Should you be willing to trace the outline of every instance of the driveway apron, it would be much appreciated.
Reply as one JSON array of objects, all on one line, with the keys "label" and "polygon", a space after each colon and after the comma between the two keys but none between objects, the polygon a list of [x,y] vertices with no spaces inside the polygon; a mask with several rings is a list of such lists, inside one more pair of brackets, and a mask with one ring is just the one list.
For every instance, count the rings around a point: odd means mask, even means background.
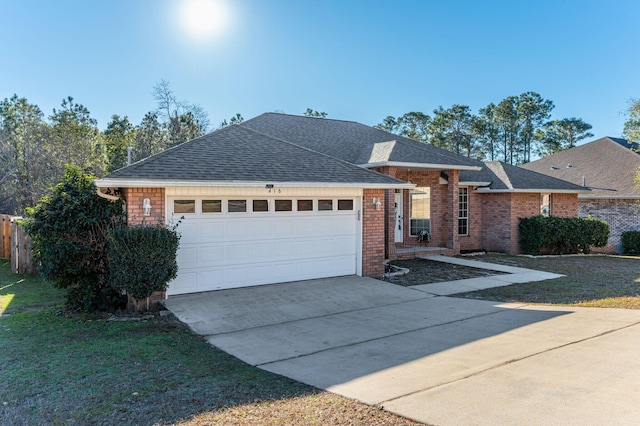
[{"label": "driveway apron", "polygon": [[369,278],[350,276],[170,297],[165,303],[169,310],[213,345],[257,367],[394,412],[403,416],[435,425],[556,424],[637,424],[640,414],[640,312],[629,310],[552,307],[502,303],[449,297],[429,293],[429,287],[406,288]]}]

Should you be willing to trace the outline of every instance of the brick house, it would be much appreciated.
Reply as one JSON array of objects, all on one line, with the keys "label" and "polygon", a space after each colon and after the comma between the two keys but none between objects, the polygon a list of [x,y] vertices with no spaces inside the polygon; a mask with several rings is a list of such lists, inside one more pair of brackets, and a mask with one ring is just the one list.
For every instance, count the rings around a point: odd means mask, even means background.
[{"label": "brick house", "polygon": [[[125,202],[130,223],[164,223],[182,219],[178,229],[182,236],[178,256],[179,274],[166,291],[168,295],[353,274],[376,277],[383,276],[385,259],[407,258],[419,253],[458,254],[462,251],[484,250],[518,253],[518,219],[544,213],[562,216],[577,216],[577,194],[589,191],[583,187],[535,172],[497,162],[484,163],[354,122],[267,113],[237,125],[229,126],[118,170],[96,182],[97,187],[118,189]],[[430,242],[418,242],[417,236],[422,229],[430,231]]]},{"label": "brick house", "polygon": [[568,181],[591,189],[590,193],[583,193],[578,195],[578,213],[580,217],[592,217],[608,222],[610,229],[610,237],[606,247],[597,249],[606,252],[620,251],[620,237],[623,232],[631,230],[640,230],[640,188],[635,179],[640,168],[640,156],[637,151],[639,146],[624,139],[604,137],[594,141],[566,150],[554,154],[520,167]]}]

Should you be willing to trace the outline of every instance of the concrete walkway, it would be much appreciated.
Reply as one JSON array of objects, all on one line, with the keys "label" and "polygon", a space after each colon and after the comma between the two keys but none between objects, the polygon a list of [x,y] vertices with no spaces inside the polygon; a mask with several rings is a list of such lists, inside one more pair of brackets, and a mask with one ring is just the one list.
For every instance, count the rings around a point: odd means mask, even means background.
[{"label": "concrete walkway", "polygon": [[427,260],[434,261],[479,269],[496,271],[506,273],[503,275],[498,275],[453,281],[444,282],[420,285],[411,287],[414,289],[427,292],[436,295],[451,295],[465,292],[510,285],[517,283],[523,283],[541,281],[563,277],[564,275],[511,266],[495,264],[467,259],[437,255],[431,256],[418,257]]},{"label": "concrete walkway", "polygon": [[[445,291],[457,292],[489,284],[484,281],[451,282],[449,290],[428,285],[406,288],[369,278],[351,276],[170,297],[165,304],[175,315],[212,344],[241,359],[260,368],[433,425],[461,425],[638,424],[640,410],[640,311],[536,306],[454,298],[436,294]],[[509,271],[517,280],[544,278],[538,272],[518,269]],[[496,281],[495,285],[506,285],[505,281]]]}]

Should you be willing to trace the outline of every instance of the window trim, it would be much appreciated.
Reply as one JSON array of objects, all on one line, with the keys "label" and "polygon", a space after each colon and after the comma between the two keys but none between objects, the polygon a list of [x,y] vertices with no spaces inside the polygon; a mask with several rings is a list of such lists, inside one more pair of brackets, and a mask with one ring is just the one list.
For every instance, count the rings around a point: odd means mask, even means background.
[{"label": "window trim", "polygon": [[[468,187],[458,187],[458,236],[469,236],[469,192]],[[464,228],[466,232],[462,233],[460,232],[461,228],[461,220],[463,224]],[[461,193],[464,191],[464,194]]]},{"label": "window trim", "polygon": [[[409,190],[409,215],[408,213],[409,221],[409,235],[413,237],[417,237],[419,230],[414,233],[414,229],[428,229],[429,232],[431,232],[431,187],[425,186],[426,187],[417,187],[412,190]],[[428,217],[424,217],[416,218],[413,217],[413,195],[418,195],[417,192],[428,194],[429,204],[429,211],[424,214],[428,214]],[[427,226],[411,226],[415,221],[422,221],[423,224],[426,220]],[[422,188],[428,189],[428,192],[421,191]]]}]

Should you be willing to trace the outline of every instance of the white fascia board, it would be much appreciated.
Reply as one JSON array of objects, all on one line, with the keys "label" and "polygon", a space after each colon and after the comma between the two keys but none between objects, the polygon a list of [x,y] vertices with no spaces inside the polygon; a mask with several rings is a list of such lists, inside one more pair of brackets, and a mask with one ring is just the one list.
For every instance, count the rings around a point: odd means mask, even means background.
[{"label": "white fascia board", "polygon": [[107,178],[94,181],[95,185],[100,188],[114,188],[118,187],[141,188],[189,187],[264,187],[267,185],[272,185],[276,187],[301,188],[325,188],[329,187],[338,188],[356,188],[389,189],[410,189],[415,187],[415,184],[407,183],[389,183],[385,184],[381,183],[343,183],[321,182],[289,182],[267,181],[202,181],[142,179],[111,179]]},{"label": "white fascia board", "polygon": [[555,193],[578,194],[589,193],[591,190],[575,190],[547,189],[500,189],[494,190],[485,187],[476,189],[475,192],[480,193]]},{"label": "white fascia board", "polygon": [[485,187],[490,185],[492,183],[490,182],[482,182],[464,181],[460,181],[458,185],[458,186],[467,187]]},{"label": "white fascia board", "polygon": [[473,166],[455,165],[439,164],[417,163],[401,162],[391,161],[386,162],[382,162],[362,164],[358,166],[365,168],[375,168],[379,167],[392,166],[417,169],[442,170],[452,170],[475,171],[479,171],[483,169],[481,167]]}]

